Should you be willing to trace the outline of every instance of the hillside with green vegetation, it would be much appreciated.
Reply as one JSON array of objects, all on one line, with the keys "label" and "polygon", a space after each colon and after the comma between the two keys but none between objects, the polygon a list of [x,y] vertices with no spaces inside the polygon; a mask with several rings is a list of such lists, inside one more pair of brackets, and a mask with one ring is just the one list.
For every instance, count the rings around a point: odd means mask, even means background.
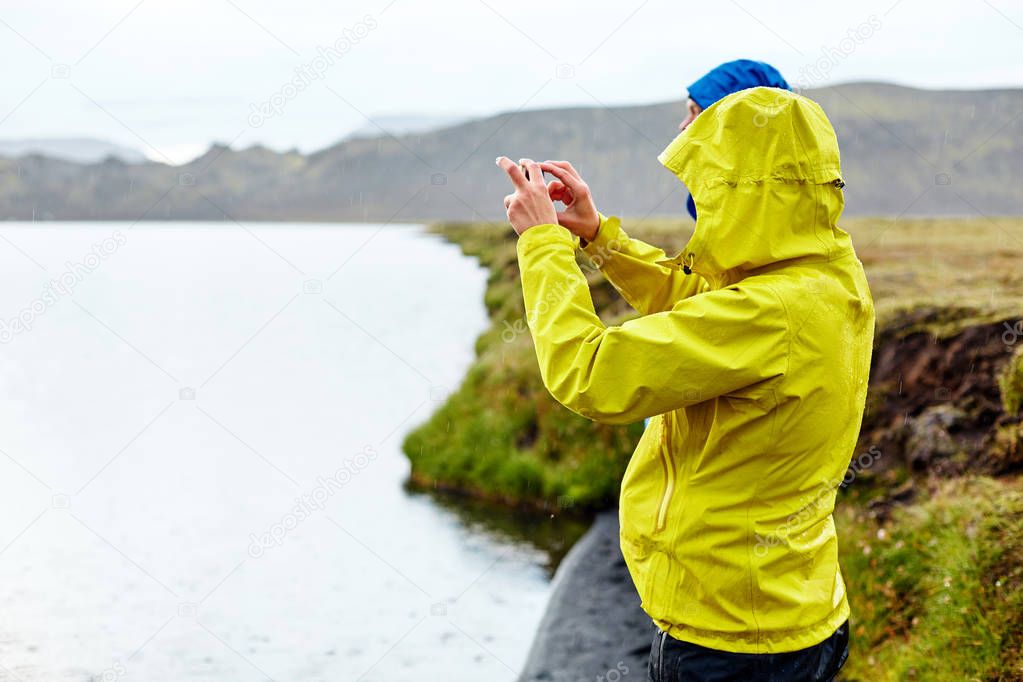
[{"label": "hillside with green vegetation", "polygon": [[[836,519],[853,610],[853,653],[844,680],[1023,680],[1023,421],[1023,219],[857,219],[844,221],[866,268],[878,310],[878,327],[868,402],[857,453],[876,452],[868,467],[855,467],[852,483],[840,491]],[[476,343],[477,359],[460,387],[432,417],[409,435],[403,447],[412,464],[411,484],[528,508],[575,515],[615,505],[621,475],[643,426],[613,427],[591,423],[556,404],[542,386],[524,317],[513,235],[505,224],[441,224],[434,229],[480,260],[491,271],[484,299],[493,324]],[[672,251],[682,248],[692,228],[689,221],[625,221],[629,233]],[[580,257],[599,313],[606,323],[615,324],[635,314],[604,279]]]}]

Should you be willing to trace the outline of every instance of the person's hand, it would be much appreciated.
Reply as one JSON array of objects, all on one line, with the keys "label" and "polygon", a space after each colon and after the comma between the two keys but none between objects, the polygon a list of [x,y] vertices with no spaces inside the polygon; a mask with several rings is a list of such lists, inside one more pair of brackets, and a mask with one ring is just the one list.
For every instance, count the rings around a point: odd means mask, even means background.
[{"label": "person's hand", "polygon": [[595,238],[599,227],[599,216],[588,186],[571,164],[565,161],[546,161],[540,164],[542,170],[549,172],[557,178],[548,185],[548,193],[552,201],[560,201],[567,207],[564,211],[557,213],[558,222],[580,238],[591,241]]},{"label": "person's hand", "polygon": [[[540,165],[530,159],[522,159],[518,165],[503,156],[497,158],[496,162],[508,175],[515,187],[515,192],[505,197],[504,202],[508,219],[516,233],[520,235],[531,227],[544,224],[558,224],[558,217],[553,201],[549,196]],[[529,179],[526,178],[520,165],[528,169]]]}]

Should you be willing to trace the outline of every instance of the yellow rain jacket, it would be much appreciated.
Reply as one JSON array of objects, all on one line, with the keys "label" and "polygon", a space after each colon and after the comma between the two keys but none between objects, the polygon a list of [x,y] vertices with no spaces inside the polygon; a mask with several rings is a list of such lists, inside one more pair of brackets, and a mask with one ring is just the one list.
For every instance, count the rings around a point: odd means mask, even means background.
[{"label": "yellow rain jacket", "polygon": [[530,227],[519,239],[518,250],[526,312],[545,386],[562,405],[594,421],[622,424],[653,416],[621,481],[621,547],[647,613],[674,638],[721,650],[748,653],[787,652],[813,646],[830,636],[849,616],[832,515],[837,490],[853,455],[864,407],[873,338],[874,308],[865,276],[848,234],[836,225],[844,205],[837,139],[827,117],[815,102],[787,91],[759,87],[736,93],[707,108],[658,158],[691,189],[699,214],[694,236],[676,258],[626,235],[616,218],[602,218],[597,238],[583,248],[642,317],[611,328],[599,320],[574,254],[578,241],[558,225]]}]

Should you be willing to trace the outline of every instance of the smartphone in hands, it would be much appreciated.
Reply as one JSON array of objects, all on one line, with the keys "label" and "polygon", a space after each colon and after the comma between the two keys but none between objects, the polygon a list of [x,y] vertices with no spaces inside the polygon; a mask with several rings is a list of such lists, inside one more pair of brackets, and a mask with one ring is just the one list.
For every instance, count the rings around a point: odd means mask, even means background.
[{"label": "smartphone in hands", "polygon": [[[525,165],[521,165],[520,167],[527,181],[530,180],[530,176],[528,168]],[[545,183],[547,182],[547,178],[548,174],[547,171],[542,171]]]}]

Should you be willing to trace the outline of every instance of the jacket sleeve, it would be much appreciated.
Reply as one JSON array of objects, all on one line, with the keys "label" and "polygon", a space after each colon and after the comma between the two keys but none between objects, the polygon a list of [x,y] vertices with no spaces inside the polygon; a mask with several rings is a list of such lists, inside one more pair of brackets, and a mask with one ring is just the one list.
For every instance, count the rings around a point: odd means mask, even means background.
[{"label": "jacket sleeve", "polygon": [[668,310],[678,301],[698,293],[702,290],[702,279],[696,274],[687,275],[679,268],[657,263],[669,259],[664,251],[627,235],[618,218],[600,215],[600,225],[595,239],[585,245],[582,249],[635,310],[644,315]]},{"label": "jacket sleeve", "polygon": [[527,322],[532,335],[543,382],[555,399],[576,413],[595,421],[623,424],[717,397],[786,373],[789,342],[789,325],[784,305],[769,287],[732,287],[681,300],[670,310],[631,320],[620,326],[606,327],[596,315],[586,281],[574,258],[574,242],[567,231],[555,224],[532,227],[520,237],[517,245]]}]

